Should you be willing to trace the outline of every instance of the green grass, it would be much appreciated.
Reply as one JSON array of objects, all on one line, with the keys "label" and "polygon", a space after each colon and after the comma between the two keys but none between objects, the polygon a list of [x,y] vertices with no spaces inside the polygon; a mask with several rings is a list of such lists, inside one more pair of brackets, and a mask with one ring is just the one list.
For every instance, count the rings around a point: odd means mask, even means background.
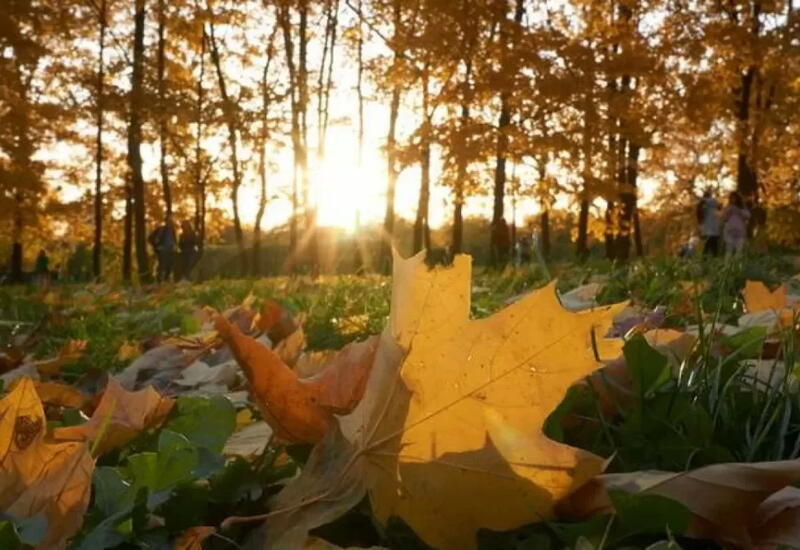
[{"label": "green grass", "polygon": [[[546,432],[551,438],[613,458],[608,469],[619,472],[653,469],[680,471],[720,462],[776,460],[800,457],[800,391],[797,379],[800,357],[796,331],[785,331],[779,338],[780,359],[766,383],[745,368],[746,362],[764,352],[763,332],[754,331],[726,341],[712,335],[715,324],[732,323],[743,313],[739,292],[747,278],[776,283],[792,275],[792,265],[780,257],[758,257],[733,262],[656,259],[613,265],[605,262],[549,266],[562,292],[597,279],[606,283],[598,301],[606,304],[628,300],[645,310],[663,306],[669,313],[685,300],[684,282],[692,288],[690,309],[666,316],[667,326],[700,325],[700,337],[691,355],[682,364],[670,366],[638,336],[627,339],[626,355],[636,391],[626,399],[602,403],[591,386],[574,386],[547,422]],[[165,285],[144,290],[101,286],[8,287],[0,288],[0,346],[4,347],[38,326],[30,351],[36,357],[52,356],[68,340],[88,339],[87,355],[62,373],[65,381],[73,381],[89,370],[117,371],[127,364],[116,356],[124,342],[148,342],[154,345],[165,335],[190,334],[199,328],[193,312],[205,306],[222,312],[254,296],[256,307],[263,298],[273,298],[297,314],[304,314],[309,349],[334,349],[382,330],[388,316],[391,294],[390,278],[373,276],[281,277],[252,280],[216,280],[198,284]],[[119,514],[126,521],[110,526],[125,541],[111,548],[129,548],[131,543],[165,545],[187,525],[218,524],[225,516],[263,513],[265,500],[302,462],[307,449],[288,449],[294,460],[286,461],[282,448],[271,451],[251,464],[238,459],[224,464],[213,458],[220,449],[209,449],[195,427],[215,423],[218,438],[228,437],[230,412],[223,403],[184,401],[163,430],[143,435],[127,448],[101,459],[95,481],[95,497],[80,538],[88,549],[97,536],[109,536],[109,522]],[[535,524],[510,533],[481,532],[478,538],[483,549],[572,548],[605,540],[607,547],[643,548],[666,537],[663,532],[631,533],[610,525],[608,517],[577,524]],[[474,272],[471,314],[476,318],[488,316],[520,294],[548,283],[544,271],[534,266],[500,271],[478,268]],[[373,527],[368,503],[363,503],[344,518],[322,530],[329,539],[344,543],[386,544],[394,548],[425,548],[408,527],[396,521],[379,534]],[[169,494],[156,504],[131,493],[122,500],[128,508],[111,507],[115,487],[136,483],[147,454],[179,453],[189,469],[169,481]],[[142,519],[156,511],[168,518],[164,526],[154,529]],[[224,536],[243,541],[247,527],[226,532]],[[225,539],[212,539],[210,548],[233,548]],[[195,474],[202,460],[209,461],[203,474]],[[167,489],[151,487],[146,490],[151,496]],[[693,548],[715,548],[693,542]]]}]

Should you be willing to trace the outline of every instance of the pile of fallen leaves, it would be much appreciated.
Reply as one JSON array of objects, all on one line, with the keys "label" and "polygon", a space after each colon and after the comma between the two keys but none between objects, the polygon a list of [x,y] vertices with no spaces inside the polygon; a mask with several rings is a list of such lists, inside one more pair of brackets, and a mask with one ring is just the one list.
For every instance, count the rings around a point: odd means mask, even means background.
[{"label": "pile of fallen leaves", "polygon": [[[796,337],[798,306],[785,284],[775,290],[749,281],[742,292],[747,312],[735,326],[694,315],[695,326],[664,328],[665,312],[625,304],[597,307],[602,282],[559,295],[554,284],[512,299],[505,308],[483,319],[470,319],[471,269],[469,256],[458,256],[452,267],[429,270],[420,256],[395,260],[390,316],[382,333],[335,351],[307,351],[303,316],[295,316],[275,301],[250,298],[221,314],[206,307],[195,310],[194,335],[161,338],[156,345],[126,344],[118,353],[133,362],[108,378],[89,376],[65,384],[59,370],[84,353],[86,341],[69,342],[52,360],[33,360],[25,351],[38,328],[18,338],[0,358],[6,394],[0,402],[0,547],[102,549],[133,542],[145,548],[199,549],[205,544],[222,548],[234,539],[264,549],[336,548],[312,534],[368,502],[380,532],[398,517],[427,546],[444,550],[472,548],[491,535],[547,522],[567,547],[613,547],[643,533],[669,547],[693,538],[733,547],[800,548],[800,460],[729,462],[681,471],[606,472],[614,452],[602,456],[551,438],[548,424],[565,431],[583,421],[572,413],[557,414],[566,394],[579,387],[592,393],[600,410],[641,406],[708,341],[707,349],[723,358],[758,343],[747,367],[757,376],[786,358],[785,341]],[[687,319],[699,286],[682,284]],[[200,500],[205,508],[190,515]]]}]

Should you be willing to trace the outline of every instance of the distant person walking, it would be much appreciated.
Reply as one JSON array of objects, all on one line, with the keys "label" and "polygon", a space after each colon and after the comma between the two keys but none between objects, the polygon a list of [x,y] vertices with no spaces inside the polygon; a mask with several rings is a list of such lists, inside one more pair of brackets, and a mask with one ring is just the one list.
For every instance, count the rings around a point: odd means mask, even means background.
[{"label": "distant person walking", "polygon": [[174,224],[171,215],[167,215],[164,224],[156,228],[150,235],[148,239],[149,243],[153,246],[157,261],[157,282],[163,282],[169,280],[172,276],[174,261],[174,255],[176,243],[176,233]]},{"label": "distant person walking", "polygon": [[188,220],[184,220],[181,224],[181,235],[179,241],[181,279],[189,279],[192,270],[198,259],[199,247],[199,240],[192,224]]},{"label": "distant person walking", "polygon": [[750,211],[746,208],[742,196],[737,192],[732,192],[729,196],[728,204],[722,212],[722,218],[724,225],[723,235],[725,243],[726,257],[730,257],[735,255],[739,255],[743,252],[747,238],[747,228],[751,215]]},{"label": "distant person walking", "polygon": [[45,250],[41,249],[38,254],[35,261],[34,274],[36,281],[40,283],[45,283],[49,281],[50,277],[49,262],[49,258]]},{"label": "distant person walking", "polygon": [[706,256],[715,256],[719,255],[720,236],[721,231],[720,216],[720,211],[721,205],[712,195],[711,190],[706,190],[702,198],[697,205],[697,217],[700,228],[700,232],[704,242],[703,254]]}]

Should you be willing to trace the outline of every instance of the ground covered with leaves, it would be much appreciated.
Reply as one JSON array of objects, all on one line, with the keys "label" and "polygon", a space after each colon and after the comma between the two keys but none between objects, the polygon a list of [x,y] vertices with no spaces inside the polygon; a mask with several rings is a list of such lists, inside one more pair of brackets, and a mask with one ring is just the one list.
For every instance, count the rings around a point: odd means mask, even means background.
[{"label": "ground covered with leaves", "polygon": [[171,285],[138,289],[97,286],[8,287],[0,289],[0,548],[219,548],[332,549],[343,547],[523,549],[527,548],[800,548],[800,390],[797,383],[800,268],[792,257],[760,257],[734,262],[661,259],[614,267],[603,263],[556,266],[554,284],[536,267],[472,271],[466,256],[449,268],[428,269],[419,259],[397,260],[393,277],[274,278]]}]

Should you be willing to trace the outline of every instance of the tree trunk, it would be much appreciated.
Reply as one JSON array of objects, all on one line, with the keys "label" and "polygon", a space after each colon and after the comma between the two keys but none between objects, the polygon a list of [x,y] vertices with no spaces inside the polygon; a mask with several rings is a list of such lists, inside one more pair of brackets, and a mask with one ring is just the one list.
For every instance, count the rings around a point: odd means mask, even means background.
[{"label": "tree trunk", "polygon": [[395,201],[397,180],[399,175],[397,167],[397,141],[396,134],[401,96],[401,90],[398,84],[393,88],[390,102],[389,125],[386,150],[387,160],[387,177],[386,202],[383,229],[381,269],[388,273],[391,269],[392,257],[392,249],[395,244],[394,226],[395,222]]},{"label": "tree trunk", "polygon": [[424,249],[430,253],[429,205],[430,201],[431,161],[431,115],[429,105],[430,92],[428,67],[424,67],[423,71],[422,84],[422,102],[423,118],[420,148],[420,158],[421,176],[416,219],[414,225],[413,248],[414,254]]},{"label": "tree trunk", "polygon": [[201,23],[200,68],[197,84],[197,101],[196,108],[197,130],[195,145],[195,166],[194,176],[195,198],[195,229],[199,238],[199,254],[203,254],[205,242],[205,204],[206,194],[205,183],[206,179],[203,174],[203,151],[202,147],[203,131],[204,89],[206,41],[205,25]]},{"label": "tree trunk", "polygon": [[159,135],[160,157],[160,172],[166,216],[171,216],[173,210],[171,189],[167,164],[167,115],[165,69],[165,27],[166,23],[165,0],[158,0],[158,35],[157,58],[158,97],[159,109]]},{"label": "tree trunk", "polygon": [[234,230],[238,253],[241,273],[247,273],[247,260],[245,252],[244,239],[238,203],[238,195],[242,180],[240,170],[238,151],[238,137],[237,133],[239,125],[237,107],[228,94],[227,87],[215,34],[215,27],[212,19],[209,26],[208,34],[211,58],[215,68],[218,80],[228,134],[228,142],[230,154],[230,160],[233,178],[230,195],[234,220]]},{"label": "tree trunk", "polygon": [[[584,260],[589,256],[588,239],[588,229],[589,207],[589,202],[588,198],[582,198],[580,202],[580,206],[578,222],[578,233],[576,245],[576,254],[579,260]],[[584,188],[587,186],[584,180]]]},{"label": "tree trunk", "polygon": [[461,115],[459,134],[459,144],[457,172],[454,190],[454,205],[453,228],[451,251],[453,256],[460,254],[463,250],[463,221],[464,185],[468,174],[467,141],[467,134],[471,116],[470,110],[471,96],[471,83],[472,63],[468,58],[465,63],[465,78],[463,83],[464,89],[462,94]]},{"label": "tree trunk", "polygon": [[142,173],[141,143],[142,131],[141,111],[143,107],[143,73],[144,51],[145,9],[145,0],[135,0],[135,18],[133,60],[131,91],[130,118],[128,130],[128,161],[131,173],[133,209],[134,219],[134,243],[136,252],[137,268],[140,282],[145,283],[150,282],[151,278],[147,251],[146,226],[145,182]]},{"label": "tree trunk", "polygon": [[289,79],[289,95],[291,103],[291,135],[293,155],[293,171],[291,201],[291,216],[289,222],[289,258],[286,265],[287,269],[292,269],[299,253],[298,232],[299,196],[300,173],[303,162],[303,145],[301,140],[300,117],[300,112],[298,96],[298,80],[296,67],[294,59],[294,46],[292,34],[292,23],[288,6],[280,5],[277,12],[278,22],[283,34],[286,63]]},{"label": "tree trunk", "polygon": [[125,191],[125,208],[124,227],[123,246],[122,269],[122,278],[125,283],[130,283],[132,279],[132,260],[133,238],[133,193],[132,186],[126,182]]},{"label": "tree trunk", "polygon": [[547,207],[543,207],[540,217],[540,228],[542,253],[545,259],[549,259],[551,254],[550,218],[550,212]]},{"label": "tree trunk", "polygon": [[639,214],[638,205],[634,210],[633,220],[635,249],[638,257],[644,256],[643,237],[642,237]]},{"label": "tree trunk", "polygon": [[[511,122],[510,91],[502,91],[501,96],[501,105],[497,128],[498,134],[496,149],[496,161],[494,179],[492,226],[490,245],[492,264],[497,266],[506,263],[508,259],[508,239],[503,237],[504,229],[507,225],[504,216],[504,208],[506,177],[507,154],[509,145],[509,139],[507,130]],[[524,13],[524,0],[516,0],[514,16],[514,23],[520,26]],[[504,33],[500,33],[502,42]],[[505,47],[505,43],[500,45]]]},{"label": "tree trunk", "polygon": [[275,32],[274,30],[268,41],[266,61],[261,80],[262,109],[261,132],[259,138],[259,170],[260,186],[259,203],[254,224],[251,269],[251,274],[255,276],[261,275],[261,228],[262,220],[266,210],[267,198],[267,159],[266,150],[269,139],[269,114],[271,101],[268,83],[269,71],[273,57],[273,47]]},{"label": "tree trunk", "polygon": [[[620,215],[620,229],[618,238],[616,255],[619,260],[625,261],[630,258],[631,240],[632,236],[635,232],[634,222],[637,209],[638,164],[640,149],[639,145],[629,141],[628,143],[627,156],[624,169],[625,175],[624,186],[620,195],[620,200],[622,208]],[[641,246],[637,243],[637,250]]]},{"label": "tree trunk", "polygon": [[24,279],[23,272],[23,246],[22,242],[23,228],[23,223],[22,204],[23,200],[21,191],[17,190],[14,195],[14,208],[12,234],[12,247],[10,271],[12,281],[16,283],[22,283]]},{"label": "tree trunk", "polygon": [[615,236],[614,229],[616,217],[616,203],[612,200],[608,199],[606,202],[606,208],[604,221],[605,223],[604,237],[605,255],[607,259],[612,261],[616,259],[615,252]]},{"label": "tree trunk", "polygon": [[95,174],[94,223],[93,269],[94,279],[99,280],[102,274],[102,248],[103,212],[102,178],[103,174],[103,132],[104,110],[104,89],[105,69],[104,65],[105,37],[107,25],[107,19],[106,15],[107,9],[106,0],[101,0],[99,17],[98,66],[97,80],[96,129]]}]

